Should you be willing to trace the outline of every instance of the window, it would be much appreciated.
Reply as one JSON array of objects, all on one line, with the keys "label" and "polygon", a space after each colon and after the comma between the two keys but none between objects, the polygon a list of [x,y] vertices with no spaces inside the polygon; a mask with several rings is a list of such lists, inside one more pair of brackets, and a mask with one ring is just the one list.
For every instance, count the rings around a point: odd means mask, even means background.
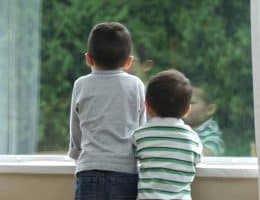
[{"label": "window", "polygon": [[35,153],[37,146],[38,133],[39,99],[39,83],[40,61],[40,6],[41,0],[20,1],[16,0],[12,1],[6,0],[0,1],[0,97],[1,106],[0,110],[0,154],[28,154]]},{"label": "window", "polygon": [[[78,77],[89,72],[84,59],[88,34],[92,26],[96,23],[104,21],[119,21],[127,25],[132,34],[135,60],[132,73],[138,74],[146,83],[150,76],[161,70],[172,68],[176,68],[184,72],[191,80],[195,88],[193,103],[194,110],[205,100],[201,120],[197,121],[200,114],[196,113],[195,119],[191,117],[186,120],[199,131],[206,147],[205,155],[222,156],[255,156],[254,121],[250,34],[250,1],[226,1],[222,0],[184,1],[137,1],[129,2],[115,1],[109,5],[102,1],[72,1],[68,0],[48,1],[32,0],[24,2],[4,0],[0,2],[1,15],[0,20],[0,64],[0,92],[4,106],[0,108],[1,137],[0,142],[0,153],[9,154],[35,154],[66,153],[69,137],[68,129],[70,100],[73,81]],[[29,12],[20,12],[27,9]]]},{"label": "window", "polygon": [[254,95],[254,108],[255,118],[256,140],[258,152],[258,159],[260,156],[260,142],[259,144],[260,128],[259,123],[258,123],[260,115],[260,103],[259,105],[260,95],[259,91],[260,81],[259,76],[260,72],[259,69],[260,61],[259,57],[260,49],[259,43],[260,39],[260,34],[259,36],[260,30],[260,13],[259,15],[260,2],[258,1],[252,1],[251,6],[251,20],[252,40],[252,55],[253,65]]}]

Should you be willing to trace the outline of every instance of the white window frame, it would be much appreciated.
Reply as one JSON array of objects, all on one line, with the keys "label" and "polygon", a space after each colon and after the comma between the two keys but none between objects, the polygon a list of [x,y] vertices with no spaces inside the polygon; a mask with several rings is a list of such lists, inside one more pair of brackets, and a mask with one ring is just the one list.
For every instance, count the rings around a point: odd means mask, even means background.
[{"label": "white window frame", "polygon": [[[0,174],[6,173],[7,174],[13,173],[16,174],[74,174],[75,166],[75,162],[65,155],[2,155],[0,158]],[[245,157],[205,157],[202,161],[197,168],[197,176],[202,177],[220,177],[229,178],[258,178],[258,171],[257,158]]]},{"label": "white window frame", "polygon": [[[260,13],[257,9],[260,11],[260,0],[251,0],[251,23],[252,45],[253,74],[254,96],[255,129],[258,159],[257,157],[207,157],[203,158],[202,163],[199,164],[197,168],[198,176],[201,177],[247,178],[258,178],[260,171],[258,167],[258,161],[260,158],[260,123],[256,123],[260,120],[260,91],[260,77],[256,76],[260,74]],[[74,174],[75,162],[65,155],[0,155],[0,174],[7,174],[11,173],[18,174]]]},{"label": "white window frame", "polygon": [[[251,41],[252,53],[253,83],[254,104],[255,124],[255,133],[256,147],[258,158],[258,165],[260,162],[260,122],[259,124],[260,118],[260,76],[259,78],[260,72],[260,11],[260,0],[251,0]],[[258,196],[260,196],[260,188],[259,175],[258,178]],[[260,174],[260,167],[258,170],[258,174]]]}]

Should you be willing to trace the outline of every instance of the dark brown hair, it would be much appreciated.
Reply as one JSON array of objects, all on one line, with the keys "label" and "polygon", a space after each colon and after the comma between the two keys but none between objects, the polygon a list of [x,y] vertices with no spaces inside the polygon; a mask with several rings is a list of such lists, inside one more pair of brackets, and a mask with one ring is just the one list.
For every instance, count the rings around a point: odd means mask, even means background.
[{"label": "dark brown hair", "polygon": [[169,117],[182,118],[185,113],[188,109],[190,104],[192,93],[192,87],[190,82],[188,78],[186,78],[184,74],[176,70],[170,70],[164,71],[159,73],[153,77],[149,82],[147,87],[146,96],[146,102],[159,117]]},{"label": "dark brown hair", "polygon": [[124,65],[131,51],[131,36],[129,32],[125,26],[117,22],[109,22],[105,23],[101,23],[94,26],[90,33],[88,40],[88,52],[92,57],[96,65],[104,69],[105,70],[109,70],[116,69]]}]

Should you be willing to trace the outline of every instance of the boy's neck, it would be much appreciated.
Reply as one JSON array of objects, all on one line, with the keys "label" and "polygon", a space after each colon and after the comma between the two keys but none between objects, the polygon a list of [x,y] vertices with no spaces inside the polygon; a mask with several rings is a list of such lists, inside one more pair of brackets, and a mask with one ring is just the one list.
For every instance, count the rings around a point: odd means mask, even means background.
[{"label": "boy's neck", "polygon": [[102,67],[96,66],[92,66],[91,69],[93,72],[96,71],[109,71],[107,72],[112,71],[123,71],[123,67],[120,67],[112,69]]},{"label": "boy's neck", "polygon": [[106,70],[102,69],[92,69],[92,73],[95,74],[104,74],[102,75],[107,74],[113,74],[122,73],[123,71],[123,69],[122,68],[118,68],[118,69],[107,70],[106,68]]}]

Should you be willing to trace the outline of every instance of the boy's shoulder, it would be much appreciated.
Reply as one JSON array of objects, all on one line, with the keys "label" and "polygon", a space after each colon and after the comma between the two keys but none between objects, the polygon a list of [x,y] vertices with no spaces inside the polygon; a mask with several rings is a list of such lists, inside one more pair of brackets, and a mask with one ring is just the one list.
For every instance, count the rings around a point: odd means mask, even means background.
[{"label": "boy's shoulder", "polygon": [[143,84],[142,80],[138,77],[136,75],[130,74],[126,72],[122,73],[122,75],[130,79],[137,81],[139,83]]},{"label": "boy's shoulder", "polygon": [[82,76],[78,78],[74,81],[73,87],[77,92],[82,86],[82,82],[86,82],[84,81],[87,80],[89,78],[89,74]]},{"label": "boy's shoulder", "polygon": [[133,135],[135,140],[135,141],[148,137],[159,137],[159,138],[163,137],[170,138],[172,137],[178,140],[179,139],[182,141],[190,141],[190,143],[188,142],[190,144],[195,144],[195,148],[191,145],[189,146],[192,148],[197,152],[200,154],[202,150],[202,145],[199,137],[197,133],[188,125],[184,123],[182,119],[168,118],[162,118],[158,117],[154,119],[153,118],[145,124],[134,131]]},{"label": "boy's shoulder", "polygon": [[74,82],[75,86],[76,85],[83,81],[88,79],[89,77],[90,79],[91,74],[87,74],[82,76],[81,76],[77,78]]},{"label": "boy's shoulder", "polygon": [[183,135],[189,137],[192,135],[191,139],[192,138],[195,138],[196,141],[199,138],[197,132],[193,130],[190,126],[184,123],[182,119],[168,118],[163,118],[157,117],[152,119],[142,126],[138,128],[134,131],[134,134],[138,134],[140,132],[152,131],[156,131],[161,132],[159,131],[176,132],[183,133]]},{"label": "boy's shoulder", "polygon": [[[123,73],[118,73],[118,76],[123,78],[127,80],[126,81],[134,82],[138,84],[139,85],[144,86],[143,82],[142,81],[139,77],[136,76],[123,71],[121,72]],[[90,73],[86,75],[84,75],[78,78],[74,81],[74,85],[76,86],[79,85],[84,82],[88,81],[92,81],[98,77],[94,75],[96,74]],[[105,76],[107,75],[102,75]]]}]

